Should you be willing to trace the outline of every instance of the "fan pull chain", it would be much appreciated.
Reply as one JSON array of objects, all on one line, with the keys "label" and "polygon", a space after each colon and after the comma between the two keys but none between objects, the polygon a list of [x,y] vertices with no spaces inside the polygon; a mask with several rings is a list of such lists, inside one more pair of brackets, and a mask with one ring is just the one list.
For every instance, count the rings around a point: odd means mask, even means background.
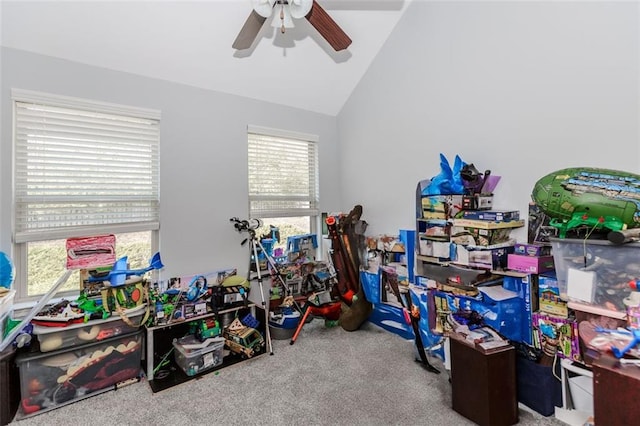
[{"label": "fan pull chain", "polygon": [[284,4],[281,4],[280,18],[282,23],[281,28],[281,33],[284,34],[285,32],[284,17]]}]

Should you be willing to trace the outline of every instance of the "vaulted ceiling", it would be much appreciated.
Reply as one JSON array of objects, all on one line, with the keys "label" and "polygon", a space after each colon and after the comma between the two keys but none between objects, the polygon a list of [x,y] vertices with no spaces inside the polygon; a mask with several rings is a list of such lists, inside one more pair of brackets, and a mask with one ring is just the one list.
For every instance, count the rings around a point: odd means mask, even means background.
[{"label": "vaulted ceiling", "polygon": [[353,40],[348,49],[336,52],[305,19],[294,20],[295,27],[282,32],[271,25],[275,13],[266,21],[251,48],[244,50],[233,50],[232,44],[252,10],[252,0],[154,1],[42,1],[2,0],[0,8],[0,42],[4,46],[111,69],[276,103],[336,116],[412,0],[316,0]]}]

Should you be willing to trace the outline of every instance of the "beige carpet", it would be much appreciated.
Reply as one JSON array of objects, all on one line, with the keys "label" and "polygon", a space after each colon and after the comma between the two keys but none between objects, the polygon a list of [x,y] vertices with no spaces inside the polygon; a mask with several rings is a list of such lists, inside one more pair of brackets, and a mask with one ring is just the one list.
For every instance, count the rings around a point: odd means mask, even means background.
[{"label": "beige carpet", "polygon": [[[316,319],[305,326],[294,346],[286,340],[273,340],[274,355],[266,354],[203,376],[197,379],[154,394],[146,381],[91,397],[81,401],[12,423],[19,426],[52,425],[68,426],[137,425],[374,425],[470,425],[474,424],[452,410],[449,377],[438,359],[433,362],[444,373],[438,374],[429,373],[415,361],[412,343],[366,322],[360,330],[348,333],[339,327],[326,328],[322,319]],[[562,425],[557,420],[520,410],[520,425]],[[469,394],[472,398],[474,389],[469,389]]]}]

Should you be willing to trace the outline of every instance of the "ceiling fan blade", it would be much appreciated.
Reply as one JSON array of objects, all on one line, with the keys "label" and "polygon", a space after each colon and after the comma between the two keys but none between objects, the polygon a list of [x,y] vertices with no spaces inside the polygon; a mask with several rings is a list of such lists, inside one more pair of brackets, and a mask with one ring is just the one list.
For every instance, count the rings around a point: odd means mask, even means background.
[{"label": "ceiling fan blade", "polygon": [[261,29],[266,19],[254,10],[252,11],[235,40],[232,46],[235,49],[241,50],[250,48]]},{"label": "ceiling fan blade", "polygon": [[352,42],[350,38],[315,0],[313,0],[313,4],[310,11],[306,16],[306,18],[310,23],[322,36],[332,46],[334,50],[338,51],[346,49]]}]

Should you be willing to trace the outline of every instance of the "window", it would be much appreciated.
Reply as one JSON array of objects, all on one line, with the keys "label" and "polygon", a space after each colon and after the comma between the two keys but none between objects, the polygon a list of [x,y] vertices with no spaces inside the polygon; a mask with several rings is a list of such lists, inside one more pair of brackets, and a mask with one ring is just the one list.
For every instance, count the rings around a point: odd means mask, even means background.
[{"label": "window", "polygon": [[[48,290],[46,283],[54,284],[64,270],[64,240],[70,237],[98,235],[111,233],[116,234],[116,256],[132,254],[130,261],[136,258],[133,253],[141,252],[147,255],[146,262],[157,245],[157,232],[159,225],[159,112],[155,111],[13,89],[14,121],[14,199],[13,238],[17,272],[16,286],[18,299],[25,300],[44,293]],[[79,285],[77,280],[70,280],[65,289],[77,289]]]},{"label": "window", "polygon": [[250,126],[248,133],[249,216],[253,219],[262,219],[263,227],[257,231],[258,235],[269,234],[269,225],[278,227],[281,241],[278,247],[284,247],[288,236],[315,232],[319,215],[318,206],[319,198],[317,136]]}]

